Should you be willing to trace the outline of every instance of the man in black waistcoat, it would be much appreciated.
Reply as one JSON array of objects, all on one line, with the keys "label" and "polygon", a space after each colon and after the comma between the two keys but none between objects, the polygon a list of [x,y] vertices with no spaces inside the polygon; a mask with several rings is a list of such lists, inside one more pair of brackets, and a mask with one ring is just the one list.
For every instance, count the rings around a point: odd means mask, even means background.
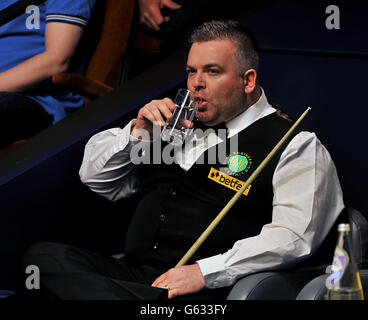
[{"label": "man in black waistcoat", "polygon": [[[192,134],[183,148],[173,149],[172,165],[163,160],[148,164],[139,162],[142,156],[155,148],[155,129],[164,125],[166,119],[171,118],[175,107],[172,99],[154,100],[140,109],[136,118],[122,128],[115,128],[101,132],[92,137],[86,146],[80,173],[81,179],[91,190],[113,201],[139,194],[140,199],[127,234],[125,256],[120,259],[102,256],[85,250],[54,243],[38,243],[30,249],[24,258],[24,267],[31,264],[39,266],[41,274],[41,290],[50,296],[69,299],[126,299],[145,298],[146,289],[167,288],[168,298],[225,298],[231,286],[241,277],[255,272],[292,267],[315,254],[344,207],[341,189],[335,167],[327,151],[314,134],[301,129],[297,129],[186,265],[174,268],[176,264],[195,241],[288,130],[293,123],[268,103],[266,96],[257,79],[258,55],[254,41],[234,22],[213,21],[205,23],[194,31],[186,68],[188,75],[187,86],[201,101],[196,115],[202,126],[210,128],[225,127],[226,133],[212,130],[207,134]],[[231,148],[235,138],[237,148]],[[159,145],[163,150],[171,145]],[[135,152],[138,145],[143,152]],[[221,157],[219,149],[226,150]]]}]

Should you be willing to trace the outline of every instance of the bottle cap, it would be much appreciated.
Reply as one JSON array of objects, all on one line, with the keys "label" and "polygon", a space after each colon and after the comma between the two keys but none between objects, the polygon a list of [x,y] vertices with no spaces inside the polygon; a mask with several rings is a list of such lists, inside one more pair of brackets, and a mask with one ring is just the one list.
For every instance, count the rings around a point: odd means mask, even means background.
[{"label": "bottle cap", "polygon": [[338,225],[338,231],[341,232],[345,232],[343,231],[350,232],[350,224],[342,224],[344,223]]}]

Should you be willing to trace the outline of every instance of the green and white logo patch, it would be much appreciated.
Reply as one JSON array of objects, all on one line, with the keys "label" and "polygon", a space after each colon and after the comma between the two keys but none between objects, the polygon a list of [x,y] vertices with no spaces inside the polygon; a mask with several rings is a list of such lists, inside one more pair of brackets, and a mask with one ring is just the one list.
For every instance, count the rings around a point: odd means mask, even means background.
[{"label": "green and white logo patch", "polygon": [[236,156],[231,156],[228,162],[228,166],[230,170],[236,173],[240,172],[246,169],[249,163],[247,157],[240,155],[234,155]]},{"label": "green and white logo patch", "polygon": [[227,166],[226,170],[227,174],[229,174],[235,176],[240,175],[244,172],[248,172],[252,164],[252,160],[250,156],[247,154],[242,152],[238,152],[238,153],[231,155],[227,157]]}]

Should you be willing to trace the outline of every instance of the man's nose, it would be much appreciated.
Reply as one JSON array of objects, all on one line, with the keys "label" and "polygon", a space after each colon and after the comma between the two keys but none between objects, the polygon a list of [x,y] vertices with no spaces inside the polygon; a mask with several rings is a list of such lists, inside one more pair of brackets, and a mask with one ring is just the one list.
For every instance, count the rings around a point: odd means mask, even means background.
[{"label": "man's nose", "polygon": [[202,73],[198,72],[197,72],[192,79],[192,86],[197,90],[202,89],[200,88],[205,88],[205,81]]}]

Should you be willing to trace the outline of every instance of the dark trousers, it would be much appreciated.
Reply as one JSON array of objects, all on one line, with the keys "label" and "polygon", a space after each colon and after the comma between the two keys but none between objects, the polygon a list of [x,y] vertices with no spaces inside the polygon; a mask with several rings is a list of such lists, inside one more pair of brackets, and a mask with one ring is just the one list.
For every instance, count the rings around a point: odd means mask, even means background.
[{"label": "dark trousers", "polygon": [[8,92],[0,92],[0,148],[5,146],[17,140],[28,138],[53,124],[53,117],[44,110],[42,106],[32,99],[20,93]]},{"label": "dark trousers", "polygon": [[[22,279],[18,293],[20,298],[30,299],[37,298],[48,298],[72,300],[159,300],[167,298],[167,290],[151,287],[155,277],[152,272],[131,263],[123,257],[119,259],[103,255],[86,250],[67,245],[46,242],[33,245],[24,255],[21,266]],[[206,289],[194,294],[175,298],[177,300],[194,299],[209,300],[226,298],[230,288],[222,288],[214,290]],[[25,280],[28,275],[24,272],[29,265],[36,265],[40,271],[40,289],[28,290],[25,286]]]}]

